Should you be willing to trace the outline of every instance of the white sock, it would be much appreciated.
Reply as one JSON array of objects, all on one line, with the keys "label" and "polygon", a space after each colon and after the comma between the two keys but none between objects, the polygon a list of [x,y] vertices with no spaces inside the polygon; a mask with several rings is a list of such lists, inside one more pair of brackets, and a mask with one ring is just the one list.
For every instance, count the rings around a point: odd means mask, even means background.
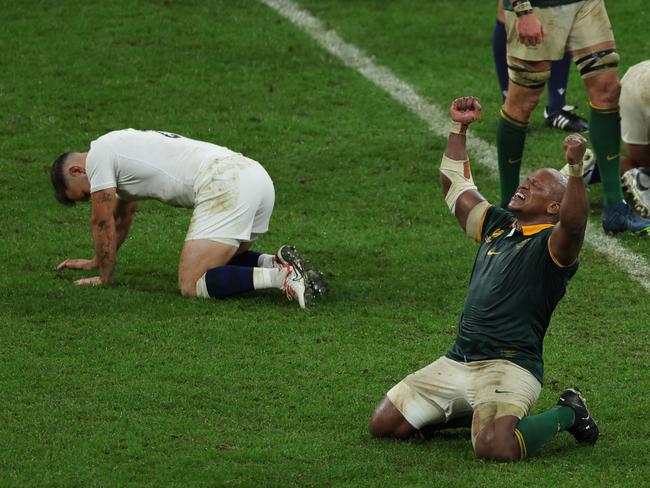
[{"label": "white sock", "polygon": [[210,298],[207,288],[206,282],[205,279],[205,274],[203,274],[200,279],[196,282],[196,293],[197,297],[204,298]]},{"label": "white sock", "polygon": [[277,268],[275,261],[275,257],[274,255],[266,254],[259,254],[257,266],[263,268]]},{"label": "white sock", "polygon": [[261,289],[272,288],[281,289],[287,275],[288,271],[286,268],[277,268],[257,267],[253,269],[253,285],[256,290]]}]

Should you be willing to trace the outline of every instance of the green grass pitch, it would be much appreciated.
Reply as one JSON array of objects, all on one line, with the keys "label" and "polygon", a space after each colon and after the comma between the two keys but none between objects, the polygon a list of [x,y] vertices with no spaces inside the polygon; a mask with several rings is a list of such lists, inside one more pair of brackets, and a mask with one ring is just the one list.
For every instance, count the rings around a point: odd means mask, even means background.
[{"label": "green grass pitch", "polygon": [[[436,168],[445,142],[395,100],[320,48],[310,37],[266,6],[252,0],[2,2],[0,38],[0,400],[0,486],[42,486],[641,486],[647,483],[650,430],[648,424],[649,292],[590,247],[583,250],[581,267],[554,316],[545,344],[546,384],[533,413],[548,408],[567,385],[583,388],[603,433],[595,448],[576,448],[569,435],[559,435],[532,461],[503,465],[475,460],[466,430],[449,431],[430,442],[383,442],[369,438],[366,425],[374,405],[396,381],[444,353],[453,340],[476,247],[464,237],[441,198]],[[227,146],[262,162],[275,180],[277,199],[270,231],[256,249],[273,253],[283,243],[292,242],[324,269],[332,287],[328,300],[305,312],[269,291],[221,302],[182,299],[176,289],[177,260],[191,213],[147,201],[136,216],[130,237],[118,255],[115,287],[78,289],[71,282],[83,273],[53,271],[57,263],[68,257],[92,256],[87,204],[70,210],[54,202],[48,173],[52,159],[65,150],[84,150],[90,141],[110,130],[127,127],[168,130]],[[490,46],[497,1],[453,2],[414,0],[303,0],[300,5],[445,110],[453,97],[470,94],[481,97],[485,115],[473,132],[493,144],[499,99]],[[622,69],[649,57],[647,34],[650,12],[643,0],[607,2],[622,59]],[[540,107],[532,123],[524,169],[561,164],[561,133],[543,128]],[[474,166],[475,179],[488,198],[497,197],[497,181],[485,167]],[[576,72],[572,73],[568,99],[586,113],[587,99]],[[620,243],[648,262],[650,241],[621,236]],[[600,217],[600,195],[598,188],[591,190],[592,220]]]}]

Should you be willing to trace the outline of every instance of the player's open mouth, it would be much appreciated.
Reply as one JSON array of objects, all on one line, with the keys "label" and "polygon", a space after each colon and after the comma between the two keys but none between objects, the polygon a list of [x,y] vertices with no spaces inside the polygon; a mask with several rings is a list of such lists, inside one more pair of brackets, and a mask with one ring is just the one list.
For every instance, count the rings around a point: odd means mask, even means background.
[{"label": "player's open mouth", "polygon": [[522,192],[518,191],[514,194],[514,197],[525,201],[526,197]]}]

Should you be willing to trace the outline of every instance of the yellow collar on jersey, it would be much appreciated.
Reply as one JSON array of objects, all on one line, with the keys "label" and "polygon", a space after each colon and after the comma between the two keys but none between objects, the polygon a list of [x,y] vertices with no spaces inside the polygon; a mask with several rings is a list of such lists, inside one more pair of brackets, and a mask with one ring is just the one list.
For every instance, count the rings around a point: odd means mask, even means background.
[{"label": "yellow collar on jersey", "polygon": [[521,227],[521,231],[524,236],[531,236],[543,230],[554,226],[554,224],[544,223],[546,224],[524,225]]}]

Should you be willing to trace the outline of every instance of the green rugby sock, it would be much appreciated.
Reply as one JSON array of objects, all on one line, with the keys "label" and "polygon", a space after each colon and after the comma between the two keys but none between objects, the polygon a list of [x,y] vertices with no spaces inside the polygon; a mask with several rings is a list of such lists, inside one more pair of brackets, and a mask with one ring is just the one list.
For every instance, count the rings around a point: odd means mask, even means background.
[{"label": "green rugby sock", "polygon": [[517,188],[519,184],[520,170],[521,162],[523,154],[528,125],[512,118],[502,109],[498,118],[497,124],[496,143],[497,149],[500,184],[500,206],[506,208]]},{"label": "green rugby sock", "polygon": [[534,416],[526,416],[518,422],[515,428],[515,438],[519,446],[521,455],[521,459],[535,455],[541,449],[544,444],[558,433],[565,430],[573,425],[575,415],[572,408],[564,406],[558,406]]},{"label": "green rugby sock", "polygon": [[590,140],[594,150],[598,167],[601,177],[603,188],[603,203],[606,208],[623,200],[623,194],[620,181],[620,143],[621,133],[619,108],[603,109],[591,106],[589,123],[590,131]]}]

